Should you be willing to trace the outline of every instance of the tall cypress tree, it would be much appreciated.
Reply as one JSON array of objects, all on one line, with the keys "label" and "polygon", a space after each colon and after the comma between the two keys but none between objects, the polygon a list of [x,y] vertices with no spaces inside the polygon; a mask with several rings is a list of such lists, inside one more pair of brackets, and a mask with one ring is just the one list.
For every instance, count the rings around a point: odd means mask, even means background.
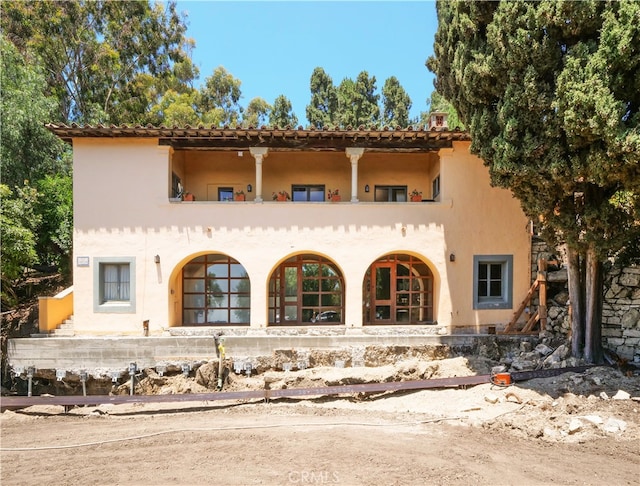
[{"label": "tall cypress tree", "polygon": [[384,124],[394,127],[399,126],[405,129],[409,124],[409,111],[412,105],[411,99],[408,94],[395,76],[392,76],[385,81],[382,89],[383,119]]},{"label": "tall cypress tree", "polygon": [[318,128],[336,124],[336,113],[338,105],[336,89],[330,76],[320,67],[316,67],[311,76],[310,83],[311,99],[309,104],[306,108],[306,115],[307,119],[312,126]]},{"label": "tall cypress tree", "polygon": [[426,63],[437,76],[436,87],[452,103],[472,136],[471,150],[488,164],[493,184],[511,189],[528,215],[539,220],[549,241],[566,244],[568,256],[569,288],[572,310],[572,352],[590,362],[601,362],[602,263],[640,237],[640,3],[630,0],[617,2],[544,0],[539,2],[499,2],[439,1],[437,7],[439,24],[432,57]]}]

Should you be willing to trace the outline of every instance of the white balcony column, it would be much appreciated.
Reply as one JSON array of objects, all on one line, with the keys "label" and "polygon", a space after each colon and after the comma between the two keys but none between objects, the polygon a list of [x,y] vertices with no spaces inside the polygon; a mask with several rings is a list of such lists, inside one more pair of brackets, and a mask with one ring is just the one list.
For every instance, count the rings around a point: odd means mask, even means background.
[{"label": "white balcony column", "polygon": [[268,153],[268,147],[250,147],[249,150],[255,161],[256,176],[255,179],[255,191],[256,193],[255,202],[263,202],[262,193],[262,167],[263,159],[267,157]]},{"label": "white balcony column", "polygon": [[358,147],[351,147],[345,149],[346,155],[350,160],[351,166],[351,195],[352,193],[351,201],[352,203],[359,202],[358,197],[358,161],[364,152],[364,148]]}]

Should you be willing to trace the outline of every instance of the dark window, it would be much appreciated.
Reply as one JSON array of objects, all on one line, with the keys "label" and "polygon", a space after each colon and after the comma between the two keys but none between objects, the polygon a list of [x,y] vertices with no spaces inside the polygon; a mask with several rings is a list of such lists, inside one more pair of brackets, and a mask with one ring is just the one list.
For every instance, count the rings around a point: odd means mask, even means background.
[{"label": "dark window", "polygon": [[440,191],[440,175],[437,175],[432,182],[432,199],[434,199],[439,195]]},{"label": "dark window", "polygon": [[383,186],[375,185],[375,202],[407,202],[407,186]]},{"label": "dark window", "polygon": [[172,198],[177,198],[182,197],[183,193],[183,189],[180,178],[176,173],[172,172]]},{"label": "dark window", "polygon": [[233,201],[234,197],[234,192],[232,187],[222,187],[218,188],[218,200],[221,201]]},{"label": "dark window", "polygon": [[293,201],[309,201],[320,202],[325,200],[325,185],[293,185],[292,187]]}]

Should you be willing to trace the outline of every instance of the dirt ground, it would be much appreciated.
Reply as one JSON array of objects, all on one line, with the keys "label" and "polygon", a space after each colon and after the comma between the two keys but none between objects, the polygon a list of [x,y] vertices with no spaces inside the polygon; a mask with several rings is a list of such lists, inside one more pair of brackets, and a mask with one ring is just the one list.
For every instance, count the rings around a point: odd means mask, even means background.
[{"label": "dirt ground", "polygon": [[[447,389],[367,395],[238,402],[202,402],[80,407],[65,413],[61,407],[34,407],[0,414],[2,485],[292,485],[329,484],[344,485],[505,484],[637,485],[640,472],[640,377],[629,377],[611,368],[593,368],[583,373],[531,380],[503,388],[488,384],[461,389]],[[271,386],[307,385],[321,377],[324,383],[359,372],[355,369],[328,368],[268,375]],[[419,363],[399,364],[403,370],[431,370],[431,377],[464,376],[473,368],[463,357],[439,361],[437,368],[421,368]],[[370,377],[389,370],[361,369],[360,373]],[[172,387],[185,387],[183,376],[176,376]],[[234,389],[241,389],[242,377],[234,377]]]}]

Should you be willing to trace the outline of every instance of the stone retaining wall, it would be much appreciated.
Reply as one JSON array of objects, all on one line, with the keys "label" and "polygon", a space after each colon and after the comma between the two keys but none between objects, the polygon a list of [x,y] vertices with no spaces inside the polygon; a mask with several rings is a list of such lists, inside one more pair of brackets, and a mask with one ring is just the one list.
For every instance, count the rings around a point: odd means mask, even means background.
[{"label": "stone retaining wall", "polygon": [[[620,357],[640,363],[640,267],[630,267],[624,268],[610,267],[605,269],[602,335],[604,347],[616,352]],[[534,238],[532,245],[532,280],[536,277],[538,259],[544,258],[549,261],[558,260],[559,264],[549,266],[547,275],[548,287],[547,297],[548,315],[547,326],[543,333],[551,337],[567,338],[570,330],[570,321],[568,313],[569,296],[567,286],[567,273],[564,255],[551,252],[544,241]]]},{"label": "stone retaining wall", "polygon": [[614,268],[610,269],[605,280],[605,294],[603,306],[603,323],[602,334],[605,345],[616,352],[620,357],[640,362],[640,268],[636,267]]}]

